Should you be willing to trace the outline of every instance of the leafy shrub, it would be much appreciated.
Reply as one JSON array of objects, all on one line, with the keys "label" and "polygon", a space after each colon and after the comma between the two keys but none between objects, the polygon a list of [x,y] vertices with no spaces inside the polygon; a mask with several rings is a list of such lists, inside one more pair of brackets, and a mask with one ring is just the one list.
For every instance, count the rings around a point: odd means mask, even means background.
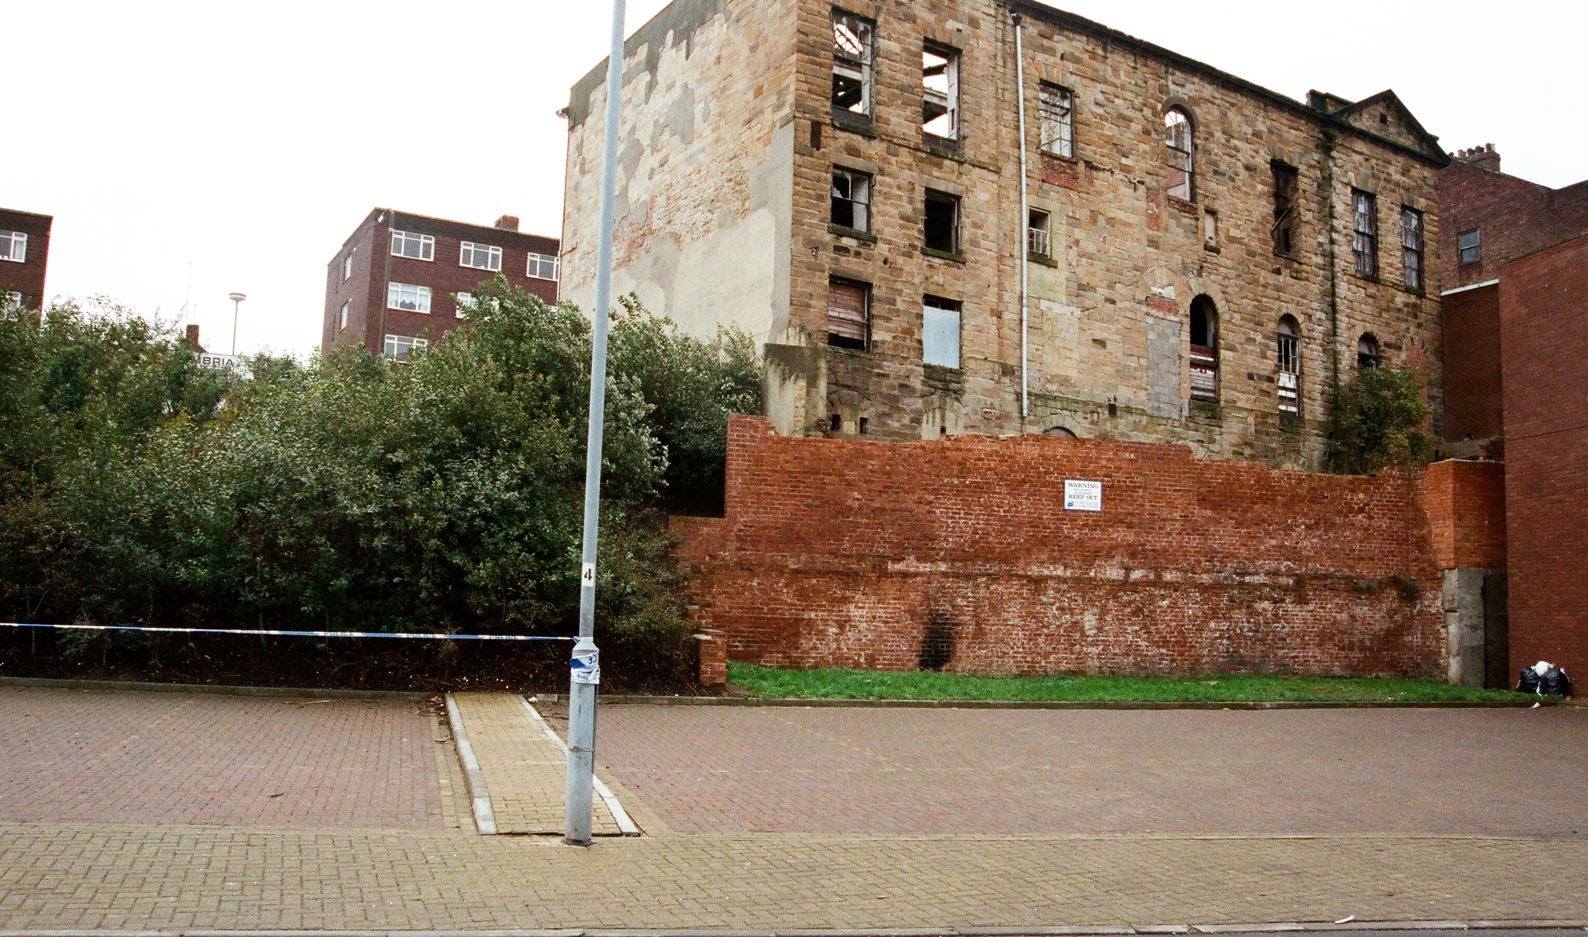
[{"label": "leafy shrub", "polygon": [[1427,461],[1433,449],[1433,441],[1422,429],[1431,409],[1422,400],[1422,381],[1417,370],[1405,367],[1384,366],[1358,369],[1352,379],[1339,388],[1331,409],[1326,452],[1327,464],[1332,471],[1348,474],[1373,474],[1390,465],[1418,465]]}]

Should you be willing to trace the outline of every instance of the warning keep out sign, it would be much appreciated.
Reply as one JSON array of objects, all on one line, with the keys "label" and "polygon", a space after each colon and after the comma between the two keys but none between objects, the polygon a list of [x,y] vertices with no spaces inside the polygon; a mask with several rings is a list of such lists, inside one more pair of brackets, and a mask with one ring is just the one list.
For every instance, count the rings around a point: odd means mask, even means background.
[{"label": "warning keep out sign", "polygon": [[1064,510],[1098,512],[1102,511],[1102,481],[1075,480],[1065,479]]}]

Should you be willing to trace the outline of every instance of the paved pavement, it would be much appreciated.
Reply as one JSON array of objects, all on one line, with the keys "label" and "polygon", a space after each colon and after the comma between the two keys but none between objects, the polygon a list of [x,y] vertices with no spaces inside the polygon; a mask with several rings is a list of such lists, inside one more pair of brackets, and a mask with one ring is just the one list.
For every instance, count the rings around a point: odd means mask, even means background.
[{"label": "paved pavement", "polygon": [[[0,930],[447,930],[578,928],[720,930],[1196,925],[1339,921],[1562,920],[1588,918],[1588,839],[1581,835],[1580,768],[1588,751],[1588,713],[1582,710],[1305,713],[1072,713],[603,707],[599,759],[648,835],[568,848],[552,837],[479,836],[459,816],[468,807],[453,762],[432,758],[427,780],[379,785],[364,767],[380,759],[421,772],[401,727],[419,724],[425,745],[448,751],[444,723],[411,703],[354,704],[0,688],[0,790],[28,792],[0,802]],[[233,798],[222,810],[191,803],[182,821],[149,788],[175,784],[197,801],[225,794],[212,786],[312,775],[321,783],[303,787],[297,812],[271,815],[252,798]],[[87,739],[121,710],[150,728],[120,749],[121,772],[104,769]],[[208,761],[170,748],[159,758],[140,753],[157,739],[203,736],[218,748]],[[224,772],[228,745],[233,760],[260,766],[235,777]],[[305,745],[290,723],[323,718]],[[305,716],[331,705],[348,708],[340,718]],[[61,788],[92,780],[93,797]],[[194,734],[189,723],[232,728]],[[948,783],[973,793],[933,794]],[[799,829],[756,833],[756,824]],[[103,729],[106,744],[128,735]]]}]

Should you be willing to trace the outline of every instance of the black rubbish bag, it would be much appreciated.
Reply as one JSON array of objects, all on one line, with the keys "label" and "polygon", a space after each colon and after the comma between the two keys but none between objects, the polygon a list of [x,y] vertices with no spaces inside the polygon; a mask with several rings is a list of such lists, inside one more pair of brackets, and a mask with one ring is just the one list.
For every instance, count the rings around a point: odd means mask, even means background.
[{"label": "black rubbish bag", "polygon": [[1539,694],[1541,686],[1541,678],[1532,666],[1522,667],[1519,673],[1519,678],[1515,688],[1515,692]]},{"label": "black rubbish bag", "polygon": [[1565,669],[1559,666],[1553,666],[1539,680],[1539,694],[1563,698],[1572,695],[1572,682]]}]

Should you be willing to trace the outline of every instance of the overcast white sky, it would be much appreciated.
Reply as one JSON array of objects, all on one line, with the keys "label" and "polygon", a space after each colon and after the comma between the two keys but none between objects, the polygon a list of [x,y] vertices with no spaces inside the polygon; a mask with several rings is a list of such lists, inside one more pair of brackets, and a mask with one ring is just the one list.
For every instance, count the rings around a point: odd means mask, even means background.
[{"label": "overcast white sky", "polygon": [[[0,205],[55,216],[47,289],[57,298],[104,295],[161,320],[198,322],[210,350],[227,350],[231,339],[231,290],[245,291],[237,350],[309,353],[319,342],[326,265],[359,220],[376,205],[489,225],[500,213],[520,215],[525,232],[559,235],[566,126],[554,113],[567,102],[567,88],[606,55],[612,8],[606,0],[478,0],[452,4],[426,0],[281,0],[268,4],[163,0],[50,0],[7,4],[0,26],[9,94],[0,112],[6,152],[0,160]],[[1299,99],[1312,87],[1357,99],[1391,86],[1447,150],[1493,141],[1509,173],[1556,187],[1588,177],[1588,128],[1580,101],[1588,5],[1526,1],[1506,3],[1338,0],[1325,6],[1246,0],[1203,5],[1155,0],[1071,0],[1057,5]],[[666,0],[630,0],[627,21],[630,33],[664,6]]]}]

